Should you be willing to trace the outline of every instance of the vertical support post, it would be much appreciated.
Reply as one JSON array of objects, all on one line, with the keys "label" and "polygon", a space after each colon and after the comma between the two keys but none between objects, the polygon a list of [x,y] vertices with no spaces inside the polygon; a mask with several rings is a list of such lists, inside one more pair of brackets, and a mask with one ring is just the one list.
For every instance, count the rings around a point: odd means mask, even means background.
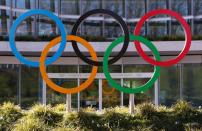
[{"label": "vertical support post", "polygon": [[[121,98],[120,102],[120,106],[123,106],[123,92],[121,92],[121,95],[120,100]],[[123,86],[123,78],[121,78],[121,86]]]},{"label": "vertical support post", "polygon": [[102,79],[99,79],[99,90],[98,88],[99,92],[99,111],[102,111]]},{"label": "vertical support post", "polygon": [[42,104],[45,105],[46,105],[46,84],[44,80],[43,79],[43,83],[42,94]]},{"label": "vertical support post", "polygon": [[71,112],[71,94],[67,94],[66,97],[66,110],[67,112]]},{"label": "vertical support post", "polygon": [[18,73],[19,80],[18,85],[19,86],[18,93],[18,103],[20,107],[21,105],[21,62],[19,65],[19,73],[18,71],[19,75]]},{"label": "vertical support post", "polygon": [[[80,108],[80,92],[78,92],[77,97],[77,109],[79,112]],[[78,79],[78,85],[80,85],[80,79]]]},{"label": "vertical support post", "polygon": [[[80,83],[80,77],[81,79],[80,75],[80,71],[79,66],[80,68],[79,59],[77,59],[78,61],[77,69],[78,77],[77,84],[79,87]],[[77,97],[77,109],[79,112],[80,108],[80,92],[78,92]]]},{"label": "vertical support post", "polygon": [[179,64],[180,72],[180,99],[183,99],[183,65],[181,64]]},{"label": "vertical support post", "polygon": [[129,97],[129,112],[130,114],[134,114],[134,94],[130,94]]},{"label": "vertical support post", "polygon": [[154,85],[154,92],[155,96],[154,94],[155,98],[154,96],[154,102],[155,106],[158,106],[159,104],[159,91],[158,84],[158,80],[157,80]]}]

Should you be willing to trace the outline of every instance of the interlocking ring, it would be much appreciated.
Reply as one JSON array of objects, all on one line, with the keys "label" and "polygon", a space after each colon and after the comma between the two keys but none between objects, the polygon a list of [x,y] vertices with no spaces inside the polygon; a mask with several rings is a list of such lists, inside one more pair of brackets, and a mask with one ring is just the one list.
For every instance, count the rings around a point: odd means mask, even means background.
[{"label": "interlocking ring", "polygon": [[[121,26],[124,32],[125,36],[124,42],[123,46],[121,50],[117,55],[117,56],[112,58],[112,59],[109,60],[109,64],[112,64],[119,60],[124,54],[126,52],[129,42],[129,32],[126,24],[122,18],[117,14],[109,10],[101,9],[94,9],[96,10],[92,10],[87,12],[80,17],[76,22],[72,30],[72,35],[76,35],[77,31],[77,30],[79,26],[82,22],[83,21],[89,16],[91,15],[100,13],[105,14],[112,16],[115,20],[117,20]],[[80,58],[87,63],[91,65],[98,66],[102,66],[103,64],[103,62],[94,61],[90,59],[89,59],[84,55],[82,54],[77,45],[75,41],[72,41],[72,45],[75,52],[79,58]]]},{"label": "interlocking ring", "polygon": [[19,61],[27,65],[34,67],[39,67],[39,62],[34,62],[23,57],[17,49],[15,43],[15,33],[18,26],[24,20],[28,17],[34,15],[38,15],[38,14],[47,16],[48,17],[55,21],[61,32],[62,40],[59,48],[57,52],[49,59],[47,59],[46,63],[47,65],[52,63],[56,61],[62,54],[63,50],[64,51],[66,43],[66,36],[65,27],[59,18],[52,13],[46,10],[31,10],[19,16],[14,22],[12,26],[10,31],[9,38],[10,47],[13,53]]},{"label": "interlocking ring", "polygon": [[152,17],[156,15],[163,14],[169,15],[176,18],[182,25],[184,29],[185,33],[186,31],[185,38],[186,40],[185,45],[183,49],[179,55],[174,59],[166,61],[157,61],[152,59],[145,53],[141,47],[140,43],[138,41],[134,41],[136,48],[142,58],[149,63],[153,65],[162,66],[169,66],[173,65],[177,63],[184,58],[189,51],[191,44],[192,37],[190,28],[186,21],[182,16],[175,12],[170,10],[164,9],[160,9],[158,10],[154,10],[149,12],[143,16],[137,24],[135,29],[134,32],[135,35],[139,35],[141,31],[141,27],[145,24],[144,23],[147,19]]},{"label": "interlocking ring", "polygon": [[[61,87],[57,85],[49,79],[47,74],[46,71],[46,66],[44,62],[45,61],[49,51],[51,47],[55,46],[56,45],[61,41],[61,37],[56,37],[58,38],[53,39],[44,49],[42,53],[39,62],[40,60],[40,71],[43,79],[49,87],[58,92],[66,94],[70,94],[77,93],[87,88],[93,81],[96,75],[98,67],[97,66],[93,66],[91,74],[87,80],[79,86],[74,88],[67,88]],[[90,44],[86,41],[78,36],[69,35],[65,38],[67,38],[67,40],[76,41],[80,43],[88,49],[92,57],[92,59],[98,61],[97,56],[94,50]]]},{"label": "interlocking ring", "polygon": [[[117,38],[116,40],[112,42],[110,46],[109,46],[104,54],[103,71],[107,80],[112,87],[116,88],[116,89],[125,93],[139,93],[148,89],[153,85],[158,78],[160,74],[160,68],[159,66],[155,66],[154,74],[153,75],[151,79],[145,84],[141,86],[137,87],[130,88],[128,87],[124,87],[119,84],[115,81],[114,81],[109,72],[108,67],[108,63],[107,61],[110,55],[113,48],[117,46],[117,45],[122,43],[124,39],[124,36]],[[139,36],[135,36],[131,34],[130,36],[130,40],[133,41],[137,40],[146,45],[153,53],[156,59],[156,60],[160,61],[160,56],[156,48],[151,42],[144,38]]]},{"label": "interlocking ring", "polygon": [[[66,94],[70,94],[77,93],[83,90],[88,88],[88,86],[92,83],[95,78],[98,68],[98,66],[103,66],[103,71],[107,81],[113,89],[114,92],[114,88],[125,93],[138,93],[146,90],[152,87],[154,83],[158,78],[160,74],[160,70],[161,66],[170,66],[182,60],[189,51],[191,44],[191,32],[189,26],[183,18],[177,13],[173,11],[164,9],[151,11],[143,16],[138,23],[134,30],[134,34],[129,35],[129,31],[128,30],[127,25],[121,17],[115,13],[111,11],[103,9],[96,9],[88,12],[82,15],[75,24],[72,30],[72,35],[66,36],[65,28],[60,19],[50,12],[45,10],[31,10],[25,13],[16,19],[14,23],[11,28],[9,42],[10,40],[10,46],[12,51],[18,60],[26,65],[35,67],[39,67],[43,79],[49,87],[58,92]],[[148,40],[140,36],[138,36],[140,32],[142,26],[147,19],[158,14],[166,14],[175,17],[183,26],[186,33],[186,43],[184,48],[182,52],[174,59],[168,61],[160,62],[160,55],[157,50],[155,46]],[[38,14],[45,15],[49,17],[54,20],[59,27],[61,32],[61,36],[54,39],[46,46],[42,52],[39,62],[35,62],[25,59],[17,50],[15,44],[15,32],[18,26],[23,20],[29,16]],[[76,37],[77,30],[79,26],[82,22],[85,19],[89,16],[98,13],[106,14],[111,16],[117,20],[121,26],[123,30],[125,35],[118,38],[109,45],[104,54],[103,62],[99,62],[96,54],[92,46],[85,40],[77,36]],[[76,87],[70,88],[61,87],[57,85],[50,80],[46,71],[46,66],[56,61],[62,53],[65,48],[66,44],[66,40],[72,41],[72,45],[74,50],[78,57],[79,57],[88,64],[93,65],[91,74],[87,80],[80,85]],[[131,88],[123,86],[117,83],[112,78],[108,69],[108,65],[114,63],[122,57],[126,51],[129,43],[129,41],[134,41],[135,46],[138,52],[143,59],[149,63],[155,66],[154,73],[150,80],[145,84],[141,86]],[[78,42],[85,46],[89,50],[92,60],[85,57],[80,51],[77,46],[77,42]],[[116,57],[114,57],[108,61],[108,57],[109,58],[113,48],[122,42],[124,43],[123,47]],[[145,54],[141,47],[140,42],[146,45],[150,49],[151,49],[155,58],[156,59],[152,59]],[[58,51],[50,58],[46,58],[50,48],[58,44],[61,41]]]}]

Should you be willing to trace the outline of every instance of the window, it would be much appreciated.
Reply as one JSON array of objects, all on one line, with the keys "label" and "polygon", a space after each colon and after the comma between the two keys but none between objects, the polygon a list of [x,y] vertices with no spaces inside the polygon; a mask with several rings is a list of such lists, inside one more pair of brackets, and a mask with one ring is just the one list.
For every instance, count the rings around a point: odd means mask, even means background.
[{"label": "window", "polygon": [[7,102],[5,101],[15,102],[13,103],[18,104],[18,93],[19,89],[18,91],[19,75],[19,65],[9,64],[2,64],[4,65],[0,65],[0,103]]},{"label": "window", "polygon": [[202,15],[202,0],[194,0],[194,15]]},{"label": "window", "polygon": [[[160,104],[167,105],[165,106],[170,106],[176,102],[180,97],[180,68],[177,66],[173,66],[171,67],[161,68],[160,81],[160,92],[159,96],[160,100]],[[171,74],[173,75],[170,75]]]},{"label": "window", "polygon": [[201,97],[202,91],[201,87],[202,83],[201,79],[202,77],[202,73],[201,75],[202,69],[202,65],[200,64],[184,64],[183,69],[183,98],[187,101],[192,103],[194,107],[195,106],[202,106],[202,95]]},{"label": "window", "polygon": [[[22,22],[21,23],[18,27],[16,31],[16,36],[29,35],[33,35],[34,33],[34,17],[37,17],[33,15],[34,16],[31,16],[27,18]],[[15,8],[22,9],[35,9],[35,1],[33,0],[15,0],[14,3],[13,2]],[[22,13],[16,12],[14,12],[14,20],[21,15],[22,15]]]},{"label": "window", "polygon": [[68,15],[79,15],[80,11],[79,2],[81,0],[61,0],[61,14]]},{"label": "window", "polygon": [[124,0],[110,0],[108,1],[104,1],[104,8],[112,11],[123,17],[125,16],[125,12],[124,9],[125,11],[124,6]]},{"label": "window", "polygon": [[84,13],[90,10],[97,9],[101,8],[101,4],[102,5],[100,0],[82,0],[82,5],[83,13]]},{"label": "window", "polygon": [[[57,27],[55,22],[51,19],[46,16],[40,15],[39,16],[38,24],[39,28],[38,26],[39,31],[39,35],[43,36],[46,35],[50,36],[51,35],[56,35],[57,33]],[[40,1],[39,2],[39,9],[43,9],[48,10],[54,13],[58,13],[58,4],[57,0],[42,0]]]},{"label": "window", "polygon": [[154,10],[157,9],[166,9],[167,5],[166,7],[166,0],[149,0],[148,2],[149,6],[148,11]]},{"label": "window", "polygon": [[188,1],[186,0],[171,0],[171,6],[173,7],[171,7],[173,11],[175,11],[179,13],[184,16],[188,15]]},{"label": "window", "polygon": [[126,5],[126,17],[129,18],[139,18],[145,14],[145,1],[143,0],[127,0]]},{"label": "window", "polygon": [[40,97],[41,97],[40,92],[42,91],[39,84],[40,84],[39,81],[39,72],[38,68],[29,67],[25,65],[21,65],[21,82],[20,80],[21,84],[21,105],[24,109],[25,108],[29,107],[36,103],[39,103]]},{"label": "window", "polygon": [[148,31],[149,36],[157,37],[160,36],[167,35],[167,22],[163,21],[164,22],[160,21],[162,22],[149,22]]},{"label": "window", "polygon": [[[0,9],[0,17],[1,15],[0,20],[0,35],[8,35],[9,29],[10,20],[9,17],[10,11],[4,9]],[[10,0],[0,0],[0,4],[1,6],[5,6],[9,7],[11,3],[10,4]]]}]

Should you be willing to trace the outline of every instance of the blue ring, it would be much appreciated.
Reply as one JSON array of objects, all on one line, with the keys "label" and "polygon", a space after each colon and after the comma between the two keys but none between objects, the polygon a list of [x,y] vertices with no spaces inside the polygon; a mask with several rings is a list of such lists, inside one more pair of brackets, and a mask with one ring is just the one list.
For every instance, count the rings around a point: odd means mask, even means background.
[{"label": "blue ring", "polygon": [[27,59],[21,55],[19,51],[17,49],[15,43],[15,33],[17,28],[20,23],[28,17],[32,15],[38,15],[36,14],[44,15],[50,18],[55,21],[61,32],[61,36],[62,38],[60,46],[58,49],[58,50],[52,57],[47,59],[45,63],[47,65],[48,65],[56,61],[62,54],[65,48],[66,44],[66,35],[65,28],[63,24],[59,18],[57,16],[50,12],[46,10],[31,10],[27,12],[18,17],[14,22],[11,28],[9,36],[10,47],[13,53],[20,62],[27,65],[34,67],[39,67],[39,62],[35,62]]}]

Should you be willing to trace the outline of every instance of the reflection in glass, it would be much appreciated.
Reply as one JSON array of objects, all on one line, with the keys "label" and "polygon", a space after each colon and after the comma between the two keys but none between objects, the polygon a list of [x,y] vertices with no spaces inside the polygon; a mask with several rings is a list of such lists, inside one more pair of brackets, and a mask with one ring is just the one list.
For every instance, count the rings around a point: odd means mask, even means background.
[{"label": "reflection in glass", "polygon": [[[128,25],[129,33],[133,34],[134,33],[134,29],[135,29],[137,23],[132,22],[128,23]],[[146,30],[145,25],[147,24],[144,24],[141,28],[141,30],[140,35],[145,36],[146,34]]]},{"label": "reflection in glass", "polygon": [[[121,98],[120,93],[121,95],[120,91],[119,91],[116,89],[110,86],[108,82],[106,82],[108,81],[104,79],[103,81],[102,79],[102,102],[103,108],[107,108],[111,107],[120,106],[120,96]],[[116,82],[120,84],[120,80],[115,79]]]},{"label": "reflection in glass", "polygon": [[194,105],[192,106],[201,106],[202,104],[202,91],[201,87],[202,83],[201,79],[202,77],[201,71],[202,73],[202,65],[200,64],[184,64],[183,69],[183,98],[187,101],[192,102],[190,103]]},{"label": "reflection in glass", "polygon": [[61,14],[66,15],[78,15],[80,11],[79,8],[80,8],[79,5],[79,1],[81,0],[61,0]]},{"label": "reflection in glass", "polygon": [[194,22],[194,34],[197,35],[201,35],[202,33],[202,19],[195,19]]},{"label": "reflection in glass", "polygon": [[161,68],[160,81],[160,95],[159,93],[160,100],[160,104],[167,105],[165,106],[170,106],[176,102],[180,97],[180,68],[177,66],[173,66],[171,67]]},{"label": "reflection in glass", "polygon": [[101,1],[99,0],[82,0],[82,4],[83,12],[84,13],[90,10],[97,9],[101,8]]},{"label": "reflection in glass", "polygon": [[[135,94],[134,101],[135,104],[140,104],[146,102],[153,102],[154,98],[154,87],[151,87],[150,89],[144,92],[139,93]],[[130,88],[136,88],[138,86],[144,85],[149,79],[150,78],[139,79],[135,78],[137,79],[129,78],[131,79],[124,79],[123,82],[124,82],[123,85]],[[125,94],[124,92],[124,96],[123,101],[124,106],[128,106],[129,104],[129,94]]]},{"label": "reflection in glass", "polygon": [[110,0],[108,1],[104,1],[105,5],[104,4],[105,9],[111,10],[112,11],[118,14],[119,15],[124,17],[125,12],[124,14],[125,10],[124,12],[124,2],[125,4],[124,0]]},{"label": "reflection in glass", "polygon": [[177,12],[184,16],[187,15],[188,15],[188,1],[186,0],[171,0],[171,2],[172,10]]},{"label": "reflection in glass", "polygon": [[166,0],[149,0],[148,2],[149,6],[148,11],[154,10],[157,9],[166,9]]},{"label": "reflection in glass", "polygon": [[24,107],[29,107],[33,105],[34,104],[39,102],[40,96],[39,92],[42,90],[40,90],[39,81],[39,72],[38,68],[32,68],[25,65],[22,65],[21,68],[21,106]]},{"label": "reflection in glass", "polygon": [[[82,108],[89,107],[98,108],[99,103],[98,98],[99,94],[98,91],[99,83],[98,85],[98,81],[99,80],[95,79],[88,88],[84,90],[81,92],[80,93],[80,105]],[[82,83],[87,79],[82,79],[81,78],[80,83]]]},{"label": "reflection in glass", "polygon": [[16,104],[18,103],[18,90],[19,74],[18,76],[19,72],[19,65],[7,64],[2,64],[4,65],[0,65],[0,104],[2,104],[4,102],[8,101],[12,102]]},{"label": "reflection in glass", "polygon": [[[57,92],[52,89],[48,87],[47,88],[47,104],[55,105],[56,104],[62,104],[66,103],[66,95],[62,93]],[[61,79],[52,79],[54,83],[62,87],[67,88],[72,88],[77,86],[77,79],[63,79],[59,78]],[[71,96],[72,108],[77,108],[77,94],[72,94]]]},{"label": "reflection in glass", "polygon": [[[57,28],[55,22],[51,19],[45,16],[41,15],[39,15],[38,26],[39,26],[38,30],[39,28],[39,35],[56,35],[57,32],[56,31]],[[58,4],[57,0],[41,0],[43,1],[39,1],[39,9],[42,9],[49,10],[49,11],[57,13],[58,11]]]},{"label": "reflection in glass", "polygon": [[[181,24],[178,24],[180,23],[174,20],[172,20],[171,23],[171,31],[172,35],[180,36],[184,36],[185,34]],[[190,24],[190,20],[187,21],[187,22],[191,28]]]},{"label": "reflection in glass", "polygon": [[167,23],[165,22],[149,22],[148,31],[149,36],[157,37],[160,36],[167,35]]},{"label": "reflection in glass", "polygon": [[89,36],[90,34],[91,37],[96,36],[101,36],[102,34],[102,22],[92,21],[85,21],[83,24],[83,30],[82,35],[86,35]]},{"label": "reflection in glass", "polygon": [[[0,20],[0,35],[8,35],[9,28],[10,18],[9,20],[9,15],[10,11],[2,9],[0,9],[0,17],[1,15]],[[9,7],[10,5],[10,0],[0,0],[0,4],[1,6],[5,6]]]},{"label": "reflection in glass", "polygon": [[194,15],[202,15],[202,0],[194,0]]},{"label": "reflection in glass", "polygon": [[126,5],[126,14],[127,16],[125,17],[130,18],[139,18],[145,14],[145,1],[143,0],[127,0]]},{"label": "reflection in glass", "polygon": [[112,22],[105,22],[105,27],[104,31],[106,31],[104,33],[107,38],[111,38],[114,39],[123,35],[124,33],[122,29],[118,23]]}]

